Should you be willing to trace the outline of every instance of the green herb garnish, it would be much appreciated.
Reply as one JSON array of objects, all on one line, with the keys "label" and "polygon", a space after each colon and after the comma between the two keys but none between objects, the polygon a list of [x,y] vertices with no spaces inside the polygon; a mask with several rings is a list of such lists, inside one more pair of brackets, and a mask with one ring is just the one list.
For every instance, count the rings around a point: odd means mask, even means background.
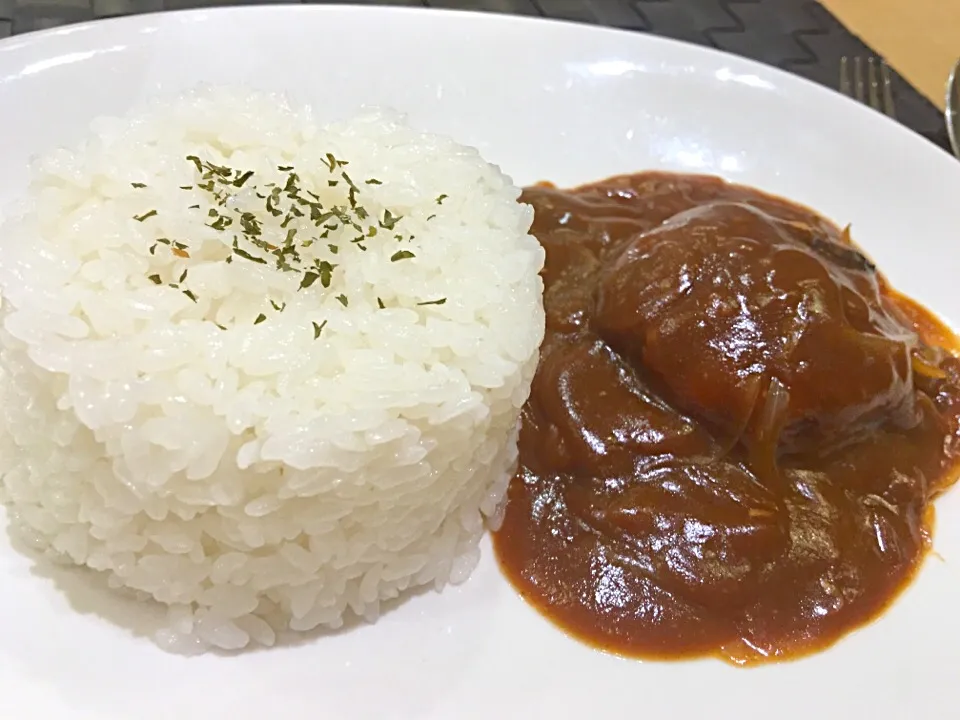
[{"label": "green herb garnish", "polygon": [[210,228],[220,231],[222,231],[232,223],[232,219],[227,216],[220,216],[217,220],[210,224],[209,225]]},{"label": "green herb garnish", "polygon": [[[303,184],[293,165],[277,165],[277,171],[287,174],[283,183],[259,182],[255,170],[241,170],[204,160],[196,155],[184,156],[198,175],[194,185],[181,185],[181,189],[203,191],[205,200],[189,206],[190,211],[204,209],[209,227],[221,232],[230,228],[234,233],[229,253],[223,260],[228,264],[244,260],[263,265],[274,265],[278,271],[297,273],[298,289],[319,292],[330,289],[334,285],[338,264],[306,251],[317,243],[332,255],[344,256],[341,245],[366,251],[371,242],[381,242],[392,235],[398,241],[414,239],[398,225],[404,217],[390,209],[381,209],[379,218],[364,206],[361,189],[343,169],[350,163],[326,152],[324,161],[332,177],[327,179],[327,188],[341,188],[339,199],[325,200]],[[175,257],[189,260],[191,256],[187,244],[167,238],[157,238],[148,247],[150,255],[155,255],[159,245],[166,245]],[[256,208],[241,210],[232,207],[229,201],[240,187],[250,187],[250,195],[263,203]],[[187,281],[189,268],[182,267],[177,281],[167,283],[167,287],[178,290],[196,303],[198,299],[192,290],[181,286]],[[392,262],[416,257],[411,250],[400,250],[391,255]],[[133,218],[141,223],[159,213],[155,208]],[[274,312],[283,312],[287,304],[267,298]],[[373,177],[363,180],[362,186],[383,185],[380,179]],[[315,339],[321,336],[325,322],[313,323]],[[348,297],[342,293],[334,297],[344,307],[348,307]],[[422,302],[418,305],[442,305],[447,298]],[[147,277],[156,285],[164,284],[158,273]],[[253,325],[267,321],[266,313],[259,313]],[[386,309],[384,302],[377,297],[377,308]],[[440,194],[435,201],[440,205],[447,196]],[[145,183],[130,183],[135,188],[145,188]],[[283,240],[271,240],[281,234]]]},{"label": "green herb garnish", "polygon": [[328,288],[330,285],[333,272],[337,265],[331,263],[325,260],[323,260],[316,265],[320,278],[321,284],[324,288]]},{"label": "green herb garnish", "polygon": [[238,176],[232,183],[233,186],[238,188],[241,187],[253,176],[254,172],[251,170],[243,173]]},{"label": "green herb garnish", "polygon": [[235,254],[243,258],[259,264],[267,264],[266,260],[262,258],[252,255],[246,251],[238,247],[231,248]]},{"label": "green herb garnish", "polygon": [[383,219],[379,223],[381,227],[388,230],[392,230],[396,224],[403,217],[399,216],[394,216],[389,210],[385,210]]}]

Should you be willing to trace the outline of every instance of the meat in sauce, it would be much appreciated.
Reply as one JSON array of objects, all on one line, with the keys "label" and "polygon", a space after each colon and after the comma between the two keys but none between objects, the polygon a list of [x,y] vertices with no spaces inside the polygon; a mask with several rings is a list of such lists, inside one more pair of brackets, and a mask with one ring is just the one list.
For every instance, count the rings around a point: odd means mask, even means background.
[{"label": "meat in sauce", "polygon": [[647,173],[621,177],[569,191],[543,186],[528,188],[522,197],[537,211],[533,231],[546,249],[545,283],[546,335],[520,433],[520,469],[510,488],[505,521],[493,539],[502,568],[522,594],[567,631],[618,654],[664,658],[714,655],[741,664],[801,655],[829,645],[882,611],[912,577],[929,545],[933,498],[953,481],[960,436],[960,369],[954,336],[922,308],[894,292],[845,232],[805,208],[716,178]]}]

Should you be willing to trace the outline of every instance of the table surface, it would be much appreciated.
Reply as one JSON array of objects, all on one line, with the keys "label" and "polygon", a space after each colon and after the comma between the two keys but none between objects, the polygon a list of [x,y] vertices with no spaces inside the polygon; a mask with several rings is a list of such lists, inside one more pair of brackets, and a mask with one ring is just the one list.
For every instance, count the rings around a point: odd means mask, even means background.
[{"label": "table surface", "polygon": [[[356,4],[374,4],[460,8],[558,18],[658,34],[722,49],[786,69],[832,87],[836,87],[841,56],[883,54],[899,73],[895,80],[898,120],[943,148],[948,144],[938,106],[942,108],[944,84],[955,55],[960,53],[960,0],[801,0],[351,0]],[[87,20],[138,13],[224,5],[289,2],[298,0],[0,0],[0,37]],[[319,5],[332,0],[305,0]]]}]

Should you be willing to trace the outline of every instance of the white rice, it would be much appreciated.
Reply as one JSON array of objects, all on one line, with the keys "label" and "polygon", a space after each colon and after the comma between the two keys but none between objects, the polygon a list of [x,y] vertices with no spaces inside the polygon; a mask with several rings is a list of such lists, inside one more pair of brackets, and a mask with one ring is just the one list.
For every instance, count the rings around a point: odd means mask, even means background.
[{"label": "white rice", "polygon": [[[462,582],[476,565],[485,518],[493,521],[515,465],[518,412],[527,397],[543,332],[541,248],[528,232],[533,210],[518,203],[519,188],[470,148],[410,129],[401,117],[375,111],[326,128],[281,98],[229,89],[208,89],[152,105],[129,117],[96,121],[91,139],[76,150],[56,150],[38,161],[28,198],[9,211],[0,235],[0,497],[7,505],[11,526],[31,547],[108,574],[109,582],[169,606],[169,625],[155,637],[160,646],[182,654],[275,643],[277,632],[339,627],[351,613],[373,621],[382,602],[412,587]],[[285,182],[293,165],[301,185],[327,203],[346,202],[347,184],[327,182],[348,170],[374,226],[387,209],[402,217],[392,234],[382,228],[362,252],[341,229],[303,253],[338,263],[329,285],[298,290],[303,275],[239,258],[227,265],[233,232],[208,228],[211,201],[188,154],[233,168],[255,170],[253,186]],[[281,229],[251,188],[244,186],[223,211],[264,215],[263,238],[279,246],[292,226],[302,238],[320,231],[306,216]],[[158,238],[185,241],[190,258],[175,256]],[[350,164],[331,173],[327,152]],[[399,249],[415,257],[392,261]],[[190,278],[171,288],[186,268]]]}]

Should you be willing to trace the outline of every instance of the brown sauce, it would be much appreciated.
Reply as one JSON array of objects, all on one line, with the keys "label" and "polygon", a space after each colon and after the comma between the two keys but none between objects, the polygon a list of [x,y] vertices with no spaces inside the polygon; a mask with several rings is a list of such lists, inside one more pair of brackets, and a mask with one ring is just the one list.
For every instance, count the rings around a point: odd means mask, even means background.
[{"label": "brown sauce", "polygon": [[630,656],[660,658],[715,656],[739,664],[791,658],[821,649],[877,616],[910,581],[930,545],[933,498],[953,482],[960,446],[960,369],[955,335],[921,307],[893,291],[846,233],[804,207],[711,177],[644,172],[565,191],[542,185],[526,189],[522,198],[537,211],[533,232],[546,249],[545,281],[546,336],[520,432],[520,468],[510,487],[505,520],[493,539],[501,567],[521,594],[564,630],[603,649]]}]

